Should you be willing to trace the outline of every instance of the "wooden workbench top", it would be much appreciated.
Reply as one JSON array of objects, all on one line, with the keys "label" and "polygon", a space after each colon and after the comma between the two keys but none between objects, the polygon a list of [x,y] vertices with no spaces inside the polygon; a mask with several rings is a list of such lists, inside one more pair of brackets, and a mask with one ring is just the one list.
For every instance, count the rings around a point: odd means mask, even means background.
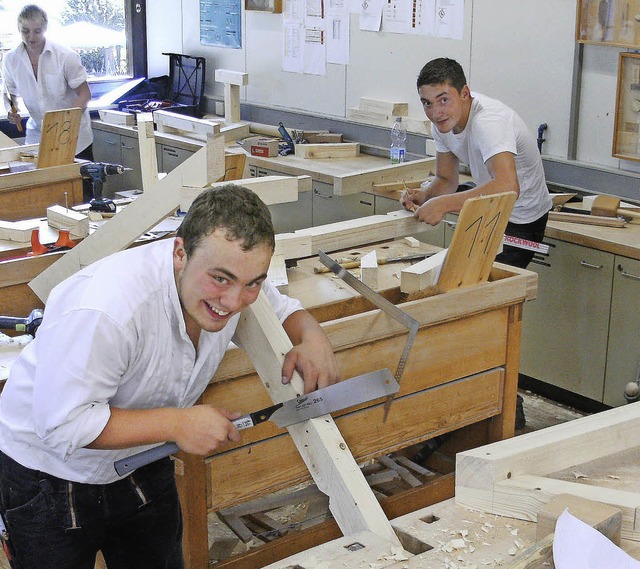
[{"label": "wooden workbench top", "polygon": [[545,236],[596,249],[631,258],[640,260],[640,224],[628,224],[622,228],[614,228],[583,224],[550,221],[545,232]]}]

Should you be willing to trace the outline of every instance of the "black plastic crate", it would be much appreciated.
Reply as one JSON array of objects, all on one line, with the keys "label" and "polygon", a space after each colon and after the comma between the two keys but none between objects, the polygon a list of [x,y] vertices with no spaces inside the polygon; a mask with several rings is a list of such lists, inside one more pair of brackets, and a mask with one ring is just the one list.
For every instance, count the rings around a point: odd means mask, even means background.
[{"label": "black plastic crate", "polygon": [[118,110],[128,112],[149,112],[161,109],[192,116],[199,117],[204,116],[204,104],[205,58],[173,53],[162,53],[170,57],[170,75],[151,79],[142,83],[131,92],[126,95],[127,99],[118,101]]}]

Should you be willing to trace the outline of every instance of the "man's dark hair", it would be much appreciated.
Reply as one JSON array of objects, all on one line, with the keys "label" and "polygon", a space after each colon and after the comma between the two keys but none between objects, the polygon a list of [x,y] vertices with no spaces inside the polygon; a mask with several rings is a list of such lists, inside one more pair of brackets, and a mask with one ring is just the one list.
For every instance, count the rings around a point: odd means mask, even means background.
[{"label": "man's dark hair", "polygon": [[420,72],[417,79],[417,89],[424,85],[430,85],[449,84],[455,88],[459,93],[467,83],[466,77],[462,68],[458,62],[452,59],[446,58],[437,58],[427,63]]},{"label": "man's dark hair", "polygon": [[30,20],[35,20],[41,17],[46,28],[48,23],[48,19],[47,14],[43,9],[38,6],[34,4],[28,4],[23,7],[18,16],[17,20],[19,26],[23,21]]},{"label": "man's dark hair", "polygon": [[247,188],[233,184],[227,184],[221,187],[208,189],[199,194],[190,207],[177,232],[177,236],[183,238],[186,254],[191,256],[202,239],[217,229],[223,229],[226,233],[226,238],[231,241],[242,240],[242,250],[247,251],[259,245],[267,245],[273,250],[275,246],[274,230],[268,208],[256,194]]}]

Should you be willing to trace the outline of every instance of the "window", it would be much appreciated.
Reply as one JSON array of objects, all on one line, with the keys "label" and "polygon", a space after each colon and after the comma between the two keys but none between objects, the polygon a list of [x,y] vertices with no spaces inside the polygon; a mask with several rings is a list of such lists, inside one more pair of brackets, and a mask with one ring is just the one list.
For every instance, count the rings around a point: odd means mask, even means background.
[{"label": "window", "polygon": [[[145,1],[133,2],[129,0],[48,0],[37,4],[44,8],[48,16],[47,39],[57,42],[72,48],[78,52],[87,71],[92,90],[102,91],[97,83],[110,83],[146,74],[146,40]],[[17,26],[17,15],[28,0],[0,0],[0,56],[12,49],[21,41]]]}]

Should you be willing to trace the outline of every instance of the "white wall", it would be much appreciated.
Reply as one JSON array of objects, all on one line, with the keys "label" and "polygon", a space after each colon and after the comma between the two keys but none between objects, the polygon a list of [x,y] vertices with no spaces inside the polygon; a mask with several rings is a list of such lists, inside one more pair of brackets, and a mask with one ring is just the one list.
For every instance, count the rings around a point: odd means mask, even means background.
[{"label": "white wall", "polygon": [[[423,114],[415,90],[415,79],[422,65],[434,57],[446,56],[455,58],[463,65],[472,89],[503,100],[519,112],[534,134],[541,123],[548,124],[543,152],[552,157],[566,159],[569,144],[570,114],[575,37],[576,0],[466,0],[464,36],[461,41],[358,30],[358,14],[351,15],[350,65],[328,65],[326,77],[281,72],[283,15],[242,11],[243,48],[235,50],[199,45],[199,0],[148,0],[148,30],[150,74],[157,73],[164,50],[207,57],[207,80],[205,93],[222,98],[222,86],[213,81],[214,69],[219,68],[248,72],[250,85],[241,90],[242,101],[335,117],[345,117],[348,108],[357,106],[360,97],[408,101],[410,117],[422,118]],[[581,81],[581,104],[578,114],[577,160],[597,164],[607,168],[634,170],[637,164],[611,158],[619,48],[587,45],[584,49],[584,63]]]}]

